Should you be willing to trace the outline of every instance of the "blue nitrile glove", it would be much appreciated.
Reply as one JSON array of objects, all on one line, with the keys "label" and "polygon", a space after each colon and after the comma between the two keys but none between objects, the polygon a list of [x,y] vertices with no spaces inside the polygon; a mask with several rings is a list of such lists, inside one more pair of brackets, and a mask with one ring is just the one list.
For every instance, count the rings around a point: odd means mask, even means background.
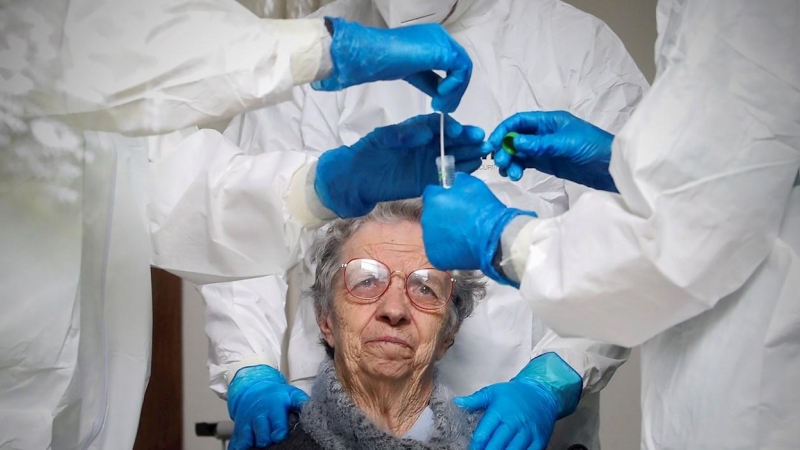
[{"label": "blue nitrile glove", "polygon": [[582,380],[578,373],[555,353],[546,353],[531,360],[521,372],[509,382],[495,384],[484,388],[469,396],[455,398],[455,404],[471,412],[486,410],[473,435],[470,450],[482,450],[525,449],[542,450],[546,448],[554,428],[556,420],[575,412],[582,390]]},{"label": "blue nitrile glove", "polygon": [[[434,111],[452,112],[457,108],[471,78],[472,62],[465,50],[453,40],[442,26],[437,24],[415,25],[392,29],[382,29],[367,27],[338,18],[326,18],[333,27],[333,36],[330,48],[333,70],[328,78],[311,83],[314,90],[335,91],[363,83],[384,80],[405,80],[431,97]],[[444,71],[447,77],[443,79],[432,70]]]},{"label": "blue nitrile glove", "polygon": [[228,388],[227,403],[230,416],[234,423],[233,435],[228,446],[228,450],[248,450],[253,447],[265,447],[284,440],[288,434],[288,418],[290,410],[299,410],[302,404],[308,400],[308,396],[301,390],[288,384],[281,373],[268,365],[258,365],[239,369]]},{"label": "blue nitrile glove", "polygon": [[[427,184],[437,184],[439,177],[435,161],[439,155],[440,141],[439,135],[440,117],[438,113],[413,117],[399,124],[376,129],[350,147],[344,146],[323,153],[317,163],[314,184],[314,188],[322,204],[342,218],[358,217],[369,213],[378,202],[420,197]],[[447,154],[455,157],[457,171],[472,172],[481,166],[481,150],[484,134],[482,129],[470,126],[463,126],[449,116],[445,119],[445,146]]]},{"label": "blue nitrile glove", "polygon": [[[494,161],[502,174],[515,182],[522,177],[524,169],[531,168],[596,189],[618,192],[609,171],[613,135],[564,111],[545,112],[544,111],[518,113],[503,121],[492,133],[484,146],[484,153],[494,152]],[[501,149],[503,139],[509,131],[519,133],[513,139],[513,148],[517,152],[514,156]]]},{"label": "blue nitrile glove", "polygon": [[421,221],[424,243],[427,256],[434,267],[444,270],[480,270],[489,277],[502,284],[516,284],[497,271],[493,266],[492,261],[499,245],[502,232],[511,220],[522,214],[536,217],[536,213],[505,207],[480,179],[457,172],[453,186],[448,189],[438,186],[428,186],[423,195],[423,210]]}]

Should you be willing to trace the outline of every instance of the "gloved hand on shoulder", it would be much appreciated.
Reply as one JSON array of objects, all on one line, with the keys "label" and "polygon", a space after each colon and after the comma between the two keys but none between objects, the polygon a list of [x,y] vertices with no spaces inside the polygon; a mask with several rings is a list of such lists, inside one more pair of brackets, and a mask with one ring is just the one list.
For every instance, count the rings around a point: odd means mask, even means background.
[{"label": "gloved hand on shoulder", "polygon": [[519,374],[508,382],[488,386],[469,396],[455,398],[456,405],[472,412],[484,410],[484,414],[474,434],[470,449],[476,450],[532,449],[544,450],[548,444],[557,420],[574,412],[579,402],[582,390],[582,379],[572,368],[555,353],[546,353],[531,360]]},{"label": "gloved hand on shoulder", "polygon": [[265,447],[283,440],[288,436],[288,418],[290,410],[299,410],[308,397],[303,391],[288,384],[282,374],[277,370],[267,365],[258,365],[240,369],[235,375],[228,389],[227,399],[229,414],[234,423],[234,433],[228,446],[228,450],[248,450],[254,447]]}]

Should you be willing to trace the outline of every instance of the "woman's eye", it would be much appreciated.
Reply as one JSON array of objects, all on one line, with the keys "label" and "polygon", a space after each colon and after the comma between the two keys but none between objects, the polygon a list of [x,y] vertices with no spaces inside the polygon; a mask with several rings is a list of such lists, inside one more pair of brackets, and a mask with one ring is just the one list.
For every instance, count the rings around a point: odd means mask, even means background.
[{"label": "woman's eye", "polygon": [[436,297],[436,294],[434,290],[428,286],[424,285],[421,285],[418,289],[419,293],[422,295],[427,296],[431,296]]},{"label": "woman's eye", "polygon": [[368,278],[358,282],[355,287],[357,288],[366,289],[374,287],[376,284],[376,280],[373,278]]}]

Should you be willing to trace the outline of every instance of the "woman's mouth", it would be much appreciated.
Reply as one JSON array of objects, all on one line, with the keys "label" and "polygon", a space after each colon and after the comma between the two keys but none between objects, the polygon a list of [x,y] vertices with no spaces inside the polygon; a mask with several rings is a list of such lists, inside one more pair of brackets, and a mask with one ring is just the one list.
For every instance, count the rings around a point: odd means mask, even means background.
[{"label": "woman's mouth", "polygon": [[400,338],[395,337],[391,336],[383,336],[378,338],[370,340],[369,343],[389,343],[403,346],[411,348],[408,342]]}]

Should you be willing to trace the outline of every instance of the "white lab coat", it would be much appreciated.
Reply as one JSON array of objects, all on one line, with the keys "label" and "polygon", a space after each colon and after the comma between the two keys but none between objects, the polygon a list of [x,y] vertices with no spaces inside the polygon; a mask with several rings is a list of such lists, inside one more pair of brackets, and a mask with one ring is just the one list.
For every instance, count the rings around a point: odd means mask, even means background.
[{"label": "white lab coat", "polygon": [[685,1],[661,1],[658,6],[657,76],[652,88],[614,141],[611,171],[621,195],[595,192],[583,196],[566,215],[530,222],[513,243],[514,267],[525,272],[520,290],[544,321],[564,335],[585,336],[628,346],[642,345],[643,449],[796,449],[800,440],[800,391],[794,387],[800,378],[800,73],[800,33],[800,3],[793,1]]},{"label": "white lab coat", "polygon": [[329,38],[322,21],[296,21],[291,24],[261,20],[235,2],[208,2],[189,0],[87,1],[85,0],[4,2],[2,11],[3,47],[0,62],[14,75],[2,83],[3,118],[13,127],[1,128],[0,179],[0,289],[0,449],[119,449],[132,448],[149,370],[151,313],[149,224],[146,218],[147,199],[148,147],[156,148],[156,139],[128,138],[108,133],[78,133],[51,119],[58,118],[84,128],[141,134],[158,133],[229,116],[279,100],[294,85],[315,79]]},{"label": "white lab coat", "polygon": [[[224,396],[229,379],[242,365],[267,364],[281,368],[292,382],[306,388],[323,356],[311,305],[298,302],[299,292],[313,280],[307,264],[290,265],[301,258],[314,234],[291,217],[285,206],[281,214],[269,218],[264,212],[289,196],[290,179],[303,163],[301,154],[311,159],[329,149],[354,143],[375,128],[430,112],[429,99],[401,81],[355,87],[336,94],[295,90],[293,101],[238,117],[225,132],[227,142],[210,131],[193,137],[174,153],[173,165],[180,165],[185,155],[202,152],[219,157],[226,152],[232,164],[225,169],[187,173],[186,180],[168,180],[176,187],[157,189],[181,198],[163,203],[159,216],[186,239],[179,249],[198,249],[188,254],[161,245],[159,233],[154,234],[157,264],[175,270],[169,263],[173,256],[198,262],[185,277],[205,283],[229,277],[254,275],[257,271],[290,270],[287,276],[231,283],[209,284],[199,287],[208,307],[207,329],[212,347],[210,366],[213,389]],[[530,109],[565,109],[615,132],[623,125],[648,85],[616,36],[599,20],[557,1],[478,1],[448,28],[474,59],[473,79],[455,116],[464,123],[480,125],[488,131],[514,112]],[[440,366],[440,375],[459,394],[469,394],[484,386],[512,378],[531,358],[548,351],[556,351],[584,377],[585,396],[578,413],[560,423],[552,448],[566,448],[577,441],[597,449],[597,394],[628,354],[627,350],[586,340],[560,338],[545,328],[525,305],[516,290],[491,283],[488,297],[465,323]],[[495,192],[511,204],[552,217],[568,208],[563,183],[550,176],[528,176],[520,183],[506,182],[489,162],[477,174],[490,182]],[[319,14],[337,15],[383,27],[382,19],[369,0],[341,0],[325,7]],[[247,201],[265,215],[247,222],[235,217],[226,227],[223,216],[208,218],[207,204],[211,199],[231,206]],[[281,168],[267,172],[255,168],[268,159]],[[288,329],[284,305],[288,288]],[[204,259],[210,247],[214,261]],[[236,240],[246,235],[248,240],[239,245]],[[282,244],[282,232],[291,238]],[[164,241],[176,245],[172,235]],[[270,205],[258,198],[272,198]],[[215,162],[208,167],[227,167]]]}]

